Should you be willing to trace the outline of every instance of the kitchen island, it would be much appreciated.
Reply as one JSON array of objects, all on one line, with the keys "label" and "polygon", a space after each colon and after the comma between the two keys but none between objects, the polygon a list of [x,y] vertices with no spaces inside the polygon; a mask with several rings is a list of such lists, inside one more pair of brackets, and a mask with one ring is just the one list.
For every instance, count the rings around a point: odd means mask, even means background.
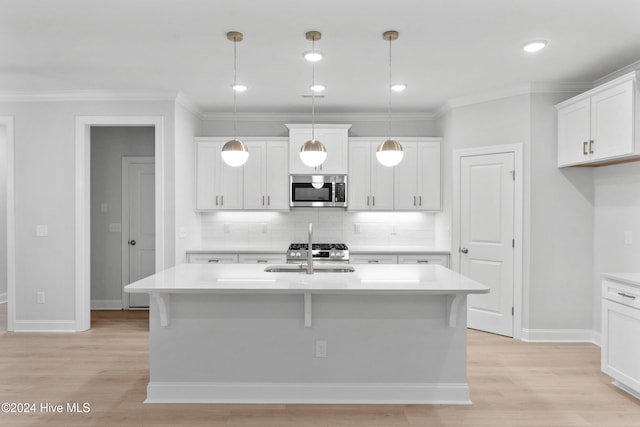
[{"label": "kitchen island", "polygon": [[125,286],[126,292],[150,293],[150,374],[146,403],[470,403],[466,372],[466,295],[474,293],[488,293],[489,288],[439,265],[357,265],[354,272],[318,272],[309,275],[300,267],[287,265],[282,268],[301,268],[295,272],[265,272],[265,265],[218,265],[182,264]]}]

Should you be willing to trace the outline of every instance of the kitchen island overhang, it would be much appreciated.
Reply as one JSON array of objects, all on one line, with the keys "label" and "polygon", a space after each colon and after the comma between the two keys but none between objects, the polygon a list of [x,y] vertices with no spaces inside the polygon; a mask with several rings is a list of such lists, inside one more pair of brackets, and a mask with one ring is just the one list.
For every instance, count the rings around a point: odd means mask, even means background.
[{"label": "kitchen island overhang", "polygon": [[357,265],[351,273],[266,273],[264,265],[218,265],[182,264],[126,286],[125,291],[151,294],[150,321],[150,376],[146,402],[157,403],[470,403],[466,372],[466,295],[474,293],[488,293],[487,287],[438,265]]}]

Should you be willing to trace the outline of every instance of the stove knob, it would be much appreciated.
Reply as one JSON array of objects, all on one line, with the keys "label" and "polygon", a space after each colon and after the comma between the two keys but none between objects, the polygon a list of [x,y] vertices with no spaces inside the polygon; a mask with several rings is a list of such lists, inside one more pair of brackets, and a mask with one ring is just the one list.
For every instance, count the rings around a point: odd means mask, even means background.
[{"label": "stove knob", "polygon": [[294,255],[297,257],[300,257],[301,256],[300,252],[298,252]]},{"label": "stove knob", "polygon": [[342,251],[341,251],[337,254],[341,257],[345,256],[344,255],[344,252]]}]

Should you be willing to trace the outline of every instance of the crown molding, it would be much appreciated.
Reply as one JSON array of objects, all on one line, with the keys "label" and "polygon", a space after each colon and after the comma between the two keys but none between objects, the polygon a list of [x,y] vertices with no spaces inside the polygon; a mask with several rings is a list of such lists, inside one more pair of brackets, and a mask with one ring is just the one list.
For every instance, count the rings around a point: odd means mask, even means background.
[{"label": "crown molding", "polygon": [[[431,112],[426,111],[424,112],[400,113],[391,113],[391,115],[384,113],[317,113],[314,115],[315,121],[334,122],[353,122],[372,121],[377,122],[387,120],[390,116],[392,121],[414,121],[435,120],[435,115]],[[297,122],[310,122],[313,116],[309,113],[276,113],[266,112],[238,113],[236,117],[233,113],[221,112],[204,113],[202,119],[209,121],[231,121],[235,118],[240,121],[274,121]]]},{"label": "crown molding", "polygon": [[175,102],[183,107],[188,111],[193,114],[200,119],[203,120],[204,112],[200,109],[198,105],[191,100],[183,91],[179,91],[175,97]]},{"label": "crown molding", "polygon": [[176,92],[133,92],[99,91],[67,90],[65,91],[12,91],[0,92],[0,101],[9,102],[67,102],[90,101],[176,101]]},{"label": "crown molding", "polygon": [[625,74],[635,71],[640,71],[640,60],[637,61],[611,73],[604,76],[593,82],[594,86],[598,86],[620,77]]}]

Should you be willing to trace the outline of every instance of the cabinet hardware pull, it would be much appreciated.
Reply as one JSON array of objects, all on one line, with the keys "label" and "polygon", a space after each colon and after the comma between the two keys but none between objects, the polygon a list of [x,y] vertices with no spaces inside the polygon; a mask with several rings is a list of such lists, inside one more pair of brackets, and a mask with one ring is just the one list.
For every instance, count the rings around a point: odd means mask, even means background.
[{"label": "cabinet hardware pull", "polygon": [[413,205],[416,206],[416,196],[413,196]]},{"label": "cabinet hardware pull", "polygon": [[379,263],[379,260],[368,260],[368,263]]},{"label": "cabinet hardware pull", "polygon": [[220,196],[221,202],[221,206],[225,205],[224,204],[224,196],[222,196],[224,195]]},{"label": "cabinet hardware pull", "polygon": [[422,206],[422,196],[419,196],[419,206]]},{"label": "cabinet hardware pull", "polygon": [[583,155],[587,155],[588,154],[587,150],[587,146],[588,142],[586,141],[584,141],[583,144]]},{"label": "cabinet hardware pull", "polygon": [[429,260],[419,260],[421,259],[417,260],[417,263],[429,263]]},{"label": "cabinet hardware pull", "polygon": [[262,196],[262,206],[266,205],[265,204],[265,198],[266,197]]},{"label": "cabinet hardware pull", "polygon": [[215,197],[215,202],[217,207],[219,205],[218,198],[217,194]]},{"label": "cabinet hardware pull", "polygon": [[375,196],[372,196],[372,206],[375,206]]},{"label": "cabinet hardware pull", "polygon": [[268,195],[267,198],[267,206],[270,206],[270,195]]},{"label": "cabinet hardware pull", "polygon": [[266,263],[269,261],[265,259],[259,259],[258,258],[257,263]]},{"label": "cabinet hardware pull", "polygon": [[367,196],[367,206],[371,205],[370,204],[370,196]]},{"label": "cabinet hardware pull", "polygon": [[624,298],[628,298],[634,300],[637,298],[633,295],[630,295],[622,292],[618,292],[618,295],[624,297]]},{"label": "cabinet hardware pull", "polygon": [[217,263],[220,261],[217,259],[208,259],[207,262],[210,263]]},{"label": "cabinet hardware pull", "polygon": [[589,152],[590,154],[594,154],[593,148],[593,144],[596,143],[592,140],[590,140],[589,143]]}]

